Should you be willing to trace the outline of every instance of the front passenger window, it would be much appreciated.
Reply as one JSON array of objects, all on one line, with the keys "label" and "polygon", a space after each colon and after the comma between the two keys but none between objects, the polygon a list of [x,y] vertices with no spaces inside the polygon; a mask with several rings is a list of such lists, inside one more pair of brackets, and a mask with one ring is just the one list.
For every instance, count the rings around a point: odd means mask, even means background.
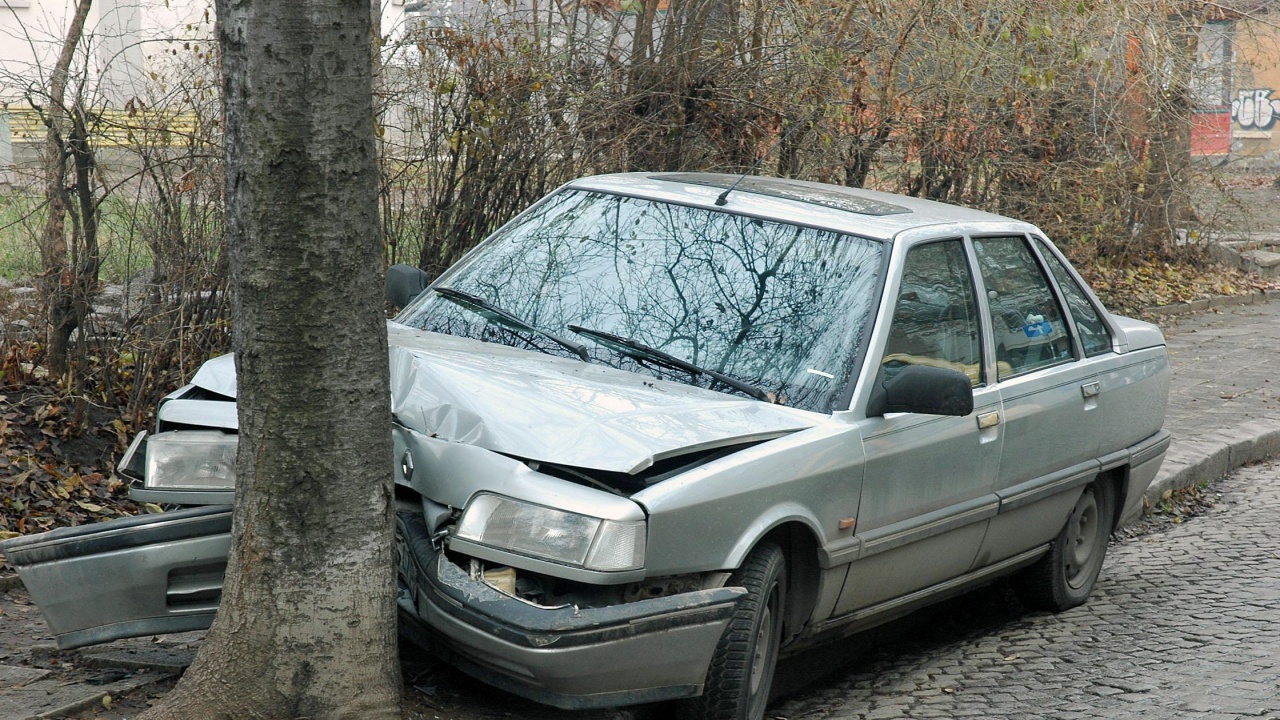
[{"label": "front passenger window", "polygon": [[884,379],[892,378],[901,368],[915,364],[956,370],[966,373],[975,387],[983,383],[980,325],[974,288],[961,239],[928,243],[912,248],[907,254],[882,368]]},{"label": "front passenger window", "polygon": [[975,238],[973,242],[987,293],[996,349],[999,380],[1067,360],[1072,359],[1071,342],[1061,309],[1044,274],[1023,237],[998,237],[994,238]]}]

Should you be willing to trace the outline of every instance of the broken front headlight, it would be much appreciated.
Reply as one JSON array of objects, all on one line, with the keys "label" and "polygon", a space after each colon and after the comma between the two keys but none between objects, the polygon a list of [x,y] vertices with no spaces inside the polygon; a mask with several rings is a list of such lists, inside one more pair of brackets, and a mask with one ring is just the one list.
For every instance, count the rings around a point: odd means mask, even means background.
[{"label": "broken front headlight", "polygon": [[235,486],[237,435],[215,431],[193,430],[179,430],[152,435],[147,439],[144,484],[147,489],[212,490],[230,490]]},{"label": "broken front headlight", "polygon": [[641,521],[614,521],[558,510],[492,494],[478,494],[467,506],[455,532],[456,537],[491,547],[597,571],[619,571],[643,568],[645,553],[645,524]]}]

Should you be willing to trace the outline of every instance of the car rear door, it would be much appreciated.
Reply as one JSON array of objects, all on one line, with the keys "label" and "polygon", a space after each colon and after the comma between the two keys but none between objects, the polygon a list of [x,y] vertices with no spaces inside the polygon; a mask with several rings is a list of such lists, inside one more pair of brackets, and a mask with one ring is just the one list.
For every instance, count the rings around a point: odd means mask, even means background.
[{"label": "car rear door", "polygon": [[[1000,509],[974,565],[988,565],[1047,542],[1058,534],[1082,489],[1099,471],[1097,429],[1100,364],[1086,357],[1039,251],[1024,234],[972,238],[996,351],[996,381],[1003,409],[1004,445],[994,490],[1000,498]],[[1096,347],[1100,338],[1092,334],[1090,347]]]},{"label": "car rear door", "polygon": [[126,518],[99,524],[57,529],[44,533],[11,539],[0,545],[8,563],[14,567],[54,633],[58,648],[67,649],[128,637],[205,629],[210,626],[219,602],[229,546],[231,509],[223,505]]},{"label": "car rear door", "polygon": [[1069,310],[1070,325],[1078,341],[1082,364],[1087,367],[1087,385],[1082,388],[1090,413],[1089,434],[1079,437],[1078,442],[1088,445],[1106,468],[1112,463],[1121,461],[1117,453],[1127,459],[1126,448],[1146,439],[1159,430],[1163,422],[1163,402],[1152,402],[1153,395],[1144,380],[1160,373],[1163,362],[1163,350],[1119,353],[1113,346],[1112,331],[1095,301],[1051,245],[1041,238],[1035,238],[1033,243],[1057,284],[1062,299]]}]

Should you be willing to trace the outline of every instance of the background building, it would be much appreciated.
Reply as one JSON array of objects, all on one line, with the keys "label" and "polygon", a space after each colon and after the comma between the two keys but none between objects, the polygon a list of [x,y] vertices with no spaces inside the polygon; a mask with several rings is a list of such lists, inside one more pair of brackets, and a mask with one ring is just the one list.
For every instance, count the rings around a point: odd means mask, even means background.
[{"label": "background building", "polygon": [[1213,161],[1228,161],[1236,165],[1269,169],[1280,167],[1280,0],[1261,0],[1240,5],[1221,12],[1201,28],[1193,93],[1197,106],[1193,116],[1192,150],[1194,155]]}]

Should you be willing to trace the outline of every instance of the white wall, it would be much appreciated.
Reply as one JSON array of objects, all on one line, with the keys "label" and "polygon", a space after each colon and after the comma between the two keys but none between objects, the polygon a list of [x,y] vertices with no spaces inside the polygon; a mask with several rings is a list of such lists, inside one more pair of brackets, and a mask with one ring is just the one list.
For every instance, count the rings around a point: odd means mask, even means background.
[{"label": "white wall", "polygon": [[[185,53],[190,54],[186,44],[213,41],[212,0],[130,0],[95,0],[86,23],[85,36],[74,64],[74,78],[83,80],[92,102],[119,107],[132,97],[144,95],[150,75]],[[25,103],[26,89],[45,87],[74,10],[74,0],[0,0],[0,102]]]},{"label": "white wall", "polygon": [[[215,39],[213,0],[94,0],[86,26],[86,36],[78,53],[75,67],[77,76],[85,78],[94,102],[118,108],[134,96],[143,97],[155,90],[152,72],[162,75],[175,64],[198,62],[192,47],[207,48]],[[47,87],[47,78],[57,56],[74,10],[75,0],[0,0],[0,103],[25,104],[26,89]],[[435,25],[449,20],[442,17],[479,4],[479,0],[380,0],[382,36],[393,43],[416,18],[433,17]]]}]

